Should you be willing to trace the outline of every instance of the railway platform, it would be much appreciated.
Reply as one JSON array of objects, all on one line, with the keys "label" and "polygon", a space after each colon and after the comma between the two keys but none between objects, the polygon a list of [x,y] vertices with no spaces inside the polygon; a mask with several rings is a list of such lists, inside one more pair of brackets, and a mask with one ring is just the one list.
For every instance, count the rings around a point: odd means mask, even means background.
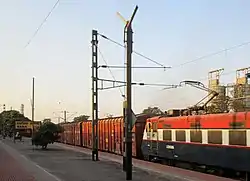
[{"label": "railway platform", "polygon": [[[0,140],[0,176],[1,174],[0,181],[73,181],[125,181],[125,174],[122,170],[121,160],[121,156],[105,153],[100,153],[100,161],[94,163],[91,159],[90,150],[78,147],[57,143],[48,146],[48,150],[42,150],[31,145],[30,139],[24,138],[22,143],[18,141],[15,143],[11,139]],[[196,173],[181,172],[181,169],[175,168],[171,169],[161,165],[154,165],[138,160],[133,160],[133,180],[136,181],[142,180],[147,181],[199,181],[205,180],[212,181],[229,181],[230,179],[221,178],[203,174],[204,177],[198,177]]]},{"label": "railway platform", "polygon": [[[187,170],[175,167],[172,167],[156,163],[149,162],[141,160],[135,159],[133,159],[133,169],[138,168],[147,172],[157,174],[171,181],[236,181],[233,179],[225,178],[203,173]],[[122,164],[122,156],[108,153],[106,152],[99,152],[99,158],[105,160],[109,160],[113,162],[118,162],[116,163]],[[68,149],[84,153],[90,155],[91,155],[91,150],[89,149],[84,148],[60,143],[55,144],[66,149]]]},{"label": "railway platform", "polygon": [[[12,142],[14,141],[9,139],[4,139],[4,140],[0,138],[0,181],[53,181],[59,181],[51,174],[50,174],[45,170],[35,163],[26,158],[24,155],[19,153],[16,149],[9,145],[14,144],[16,144]],[[23,144],[23,142],[16,142],[18,147],[18,144]]]},{"label": "railway platform", "polygon": [[12,157],[10,153],[7,152],[1,144],[0,149],[0,181],[33,181],[35,180],[33,176],[27,172],[17,160]]}]

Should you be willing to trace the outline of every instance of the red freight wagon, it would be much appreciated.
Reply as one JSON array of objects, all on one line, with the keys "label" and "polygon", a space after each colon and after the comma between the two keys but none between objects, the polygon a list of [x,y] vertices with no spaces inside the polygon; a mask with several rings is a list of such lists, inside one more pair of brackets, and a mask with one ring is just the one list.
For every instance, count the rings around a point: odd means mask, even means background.
[{"label": "red freight wagon", "polygon": [[87,147],[88,141],[87,137],[88,133],[88,129],[87,124],[86,125],[83,121],[82,124],[82,133],[83,147]]},{"label": "red freight wagon", "polygon": [[103,133],[104,127],[104,125],[103,120],[99,120],[98,122],[99,136],[99,140],[98,145],[99,143],[99,149],[102,150],[103,150],[104,147],[104,143],[103,145],[104,141],[104,133],[103,135],[104,131]]},{"label": "red freight wagon", "polygon": [[64,137],[65,135],[65,143],[68,144],[75,145],[75,124],[77,123],[67,123],[63,125],[64,130],[65,134]]},{"label": "red freight wagon", "polygon": [[68,144],[68,136],[69,128],[69,124],[67,124],[63,123],[65,124],[60,124],[61,127],[62,125],[63,131],[60,135],[60,142],[65,143],[63,144]]},{"label": "red freight wagon", "polygon": [[66,138],[65,136],[66,140],[67,145],[68,144],[72,144],[72,126],[73,125],[69,124],[64,125],[66,126]]},{"label": "red freight wagon", "polygon": [[83,130],[83,138],[84,142],[83,146],[89,148],[93,147],[92,146],[92,125],[90,121],[85,121],[83,122],[82,123],[82,127],[84,127]]},{"label": "red freight wagon", "polygon": [[76,123],[75,126],[75,137],[74,135],[75,139],[75,145],[80,146],[82,146],[82,122],[78,122],[80,123]]},{"label": "red freight wagon", "polygon": [[116,144],[115,145],[114,149],[114,153],[118,154],[122,154],[123,137],[123,119],[121,118],[117,119],[116,118],[114,125],[115,125],[114,134]]},{"label": "red freight wagon", "polygon": [[[124,122],[123,117],[112,117],[114,118],[110,118],[100,119],[98,122],[98,137],[99,143],[98,141],[99,150],[118,154],[122,155],[124,150],[123,143],[123,130]],[[132,142],[133,140],[132,146],[133,150],[132,153],[134,157],[142,157],[141,146],[144,129],[148,116],[142,115],[137,115],[137,120],[134,127],[133,126],[132,135]],[[93,140],[91,139],[92,133],[92,123],[93,122],[90,121],[86,122],[82,122],[82,129],[83,141],[84,143],[88,141],[90,142]],[[83,144],[83,146],[91,148],[91,144]]]},{"label": "red freight wagon", "polygon": [[[100,151],[105,151],[113,153],[122,155],[124,150],[123,143],[123,134],[124,136],[123,130],[124,122],[123,117],[115,117],[112,118],[99,119],[98,124],[98,145]],[[92,121],[84,121],[79,123],[71,123],[61,124],[65,131],[61,135],[60,142],[73,145],[81,146],[89,148],[92,148]],[[142,155],[141,148],[142,140],[144,129],[148,116],[144,115],[137,115],[137,119],[132,131],[132,142],[133,140],[132,146],[133,150],[132,153],[134,157],[141,157]]]},{"label": "red freight wagon", "polygon": [[99,148],[100,150],[115,153],[120,154],[122,153],[121,146],[122,144],[121,129],[123,125],[123,118],[121,117],[117,117],[113,118],[108,118],[99,120],[98,125],[99,123]]}]

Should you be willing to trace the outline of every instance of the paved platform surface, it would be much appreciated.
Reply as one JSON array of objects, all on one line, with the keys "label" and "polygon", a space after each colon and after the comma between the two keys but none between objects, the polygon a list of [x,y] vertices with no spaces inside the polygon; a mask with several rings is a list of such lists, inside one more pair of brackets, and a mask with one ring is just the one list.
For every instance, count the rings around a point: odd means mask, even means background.
[{"label": "paved platform surface", "polygon": [[9,154],[7,150],[5,150],[1,145],[0,148],[0,181],[33,181],[35,180],[33,176],[31,175],[24,169],[23,168],[21,164]]},{"label": "paved platform surface", "polygon": [[[16,168],[18,166],[21,170],[17,171],[27,176],[22,180],[16,178],[12,178],[12,180],[7,181],[27,181],[31,180],[38,181],[121,181],[125,180],[125,174],[122,170],[121,164],[104,159],[98,162],[91,161],[90,155],[77,151],[66,149],[56,144],[48,146],[48,150],[42,150],[38,148],[32,147],[30,139],[24,139],[24,142],[19,142],[13,143],[13,141],[9,139],[0,140],[0,158],[4,159],[5,155],[6,154],[15,160],[5,160],[9,162],[7,169],[8,173],[10,173],[10,169]],[[145,171],[134,167],[133,176],[133,181],[176,181],[185,180],[187,179],[174,178],[170,178],[170,177],[148,171]],[[11,172],[13,174],[17,173],[13,170]],[[6,170],[2,169],[1,172],[6,172]],[[4,163],[0,160],[1,165]],[[5,181],[3,177],[3,180],[0,179],[0,181]]]},{"label": "paved platform surface", "polygon": [[[231,179],[212,175],[198,172],[179,168],[175,167],[168,166],[156,163],[149,162],[141,160],[135,159],[133,159],[133,164],[134,168],[133,169],[136,167],[151,173],[153,172],[163,176],[169,179],[170,180],[174,180],[195,181],[236,181],[233,179]],[[122,164],[122,156],[109,153],[105,152],[99,152],[99,158],[112,161],[112,162],[116,162],[120,164]],[[57,145],[66,149],[73,150],[84,153],[90,155],[91,155],[91,150],[86,148],[70,145],[59,143],[54,143]]]},{"label": "paved platform surface", "polygon": [[[27,158],[24,154],[20,154],[18,149],[15,149],[19,147],[21,148],[25,148],[21,145],[25,145],[25,143],[23,142],[17,142],[15,145],[12,140],[8,139],[3,140],[0,136],[0,181],[60,181],[55,176],[51,174],[41,167]],[[30,148],[27,149],[30,150]]]}]

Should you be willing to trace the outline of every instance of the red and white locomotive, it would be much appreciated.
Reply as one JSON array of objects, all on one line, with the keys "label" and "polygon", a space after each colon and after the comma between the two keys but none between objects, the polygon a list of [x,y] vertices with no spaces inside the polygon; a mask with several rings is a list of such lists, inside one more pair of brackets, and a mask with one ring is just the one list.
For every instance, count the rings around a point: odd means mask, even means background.
[{"label": "red and white locomotive", "polygon": [[154,117],[147,120],[142,143],[142,152],[145,158],[150,159],[154,158],[156,159],[177,161],[193,163],[206,166],[209,166],[231,170],[245,172],[250,172],[250,112],[239,112],[237,113],[214,114],[204,115],[185,116],[173,117]]}]

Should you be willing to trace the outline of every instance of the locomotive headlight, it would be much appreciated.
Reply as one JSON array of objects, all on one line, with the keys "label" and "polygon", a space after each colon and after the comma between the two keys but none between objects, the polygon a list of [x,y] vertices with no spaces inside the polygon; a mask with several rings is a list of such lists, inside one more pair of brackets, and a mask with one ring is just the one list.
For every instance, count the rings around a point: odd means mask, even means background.
[{"label": "locomotive headlight", "polygon": [[166,149],[174,150],[174,146],[172,145],[166,145]]}]

